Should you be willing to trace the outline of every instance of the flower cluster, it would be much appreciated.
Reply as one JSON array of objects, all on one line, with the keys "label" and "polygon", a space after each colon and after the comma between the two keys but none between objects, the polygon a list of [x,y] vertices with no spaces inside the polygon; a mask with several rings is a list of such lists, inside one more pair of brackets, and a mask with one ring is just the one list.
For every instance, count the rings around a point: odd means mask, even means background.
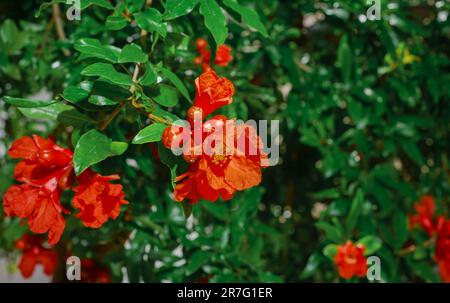
[{"label": "flower cluster", "polygon": [[35,267],[39,264],[43,266],[43,270],[45,274],[50,276],[54,274],[57,265],[58,257],[55,251],[50,248],[43,247],[43,243],[45,239],[44,237],[37,235],[24,234],[20,239],[16,241],[15,245],[18,250],[22,251],[22,256],[19,262],[18,267],[23,277],[27,278],[31,277],[34,271]]},{"label": "flower cluster", "polygon": [[[73,200],[73,206],[80,211],[76,216],[82,219],[83,225],[94,228],[98,228],[110,218],[117,218],[121,205],[126,203],[121,185],[109,184],[109,181],[119,179],[118,175],[105,177],[95,173],[89,169],[76,178],[74,173],[72,161],[73,155],[72,151],[59,146],[50,139],[45,139],[36,135],[30,137],[22,137],[14,142],[9,150],[10,158],[22,159],[16,166],[14,174],[15,179],[23,184],[11,186],[4,195],[3,206],[5,214],[9,216],[16,216],[22,219],[26,219],[31,231],[40,234],[48,232],[48,242],[55,245],[60,239],[66,224],[63,215],[70,212],[61,205],[60,198],[63,191],[72,188],[76,192]],[[75,179],[79,186],[73,187]]]},{"label": "flower cluster", "polygon": [[436,237],[435,254],[435,259],[438,265],[441,276],[444,281],[450,283],[450,220],[442,216],[436,216],[435,213],[436,207],[434,197],[427,195],[421,198],[420,202],[415,204],[416,215],[409,215],[409,225],[411,229],[418,225],[431,237]]},{"label": "flower cluster", "polygon": [[420,202],[415,204],[415,208],[416,214],[409,216],[409,228],[412,229],[418,225],[427,232],[430,237],[437,229],[437,222],[443,219],[439,217],[434,220],[435,206],[435,202],[433,196],[426,195],[421,198]]},{"label": "flower cluster", "polygon": [[188,171],[177,177],[174,193],[175,200],[180,202],[187,199],[192,203],[196,203],[200,199],[208,200],[212,202],[216,201],[219,197],[225,200],[231,199],[236,191],[240,191],[258,185],[261,181],[261,168],[268,166],[267,154],[262,151],[263,144],[254,127],[238,123],[234,120],[230,120],[225,116],[217,115],[203,122],[204,118],[219,108],[232,102],[234,91],[233,83],[228,79],[218,77],[213,70],[209,69],[195,80],[196,94],[194,105],[187,111],[187,118],[191,127],[177,126],[173,125],[166,128],[163,134],[163,144],[168,148],[175,149],[182,148],[183,157],[189,164]]},{"label": "flower cluster", "polygon": [[81,260],[81,269],[82,267],[81,276],[81,281],[88,283],[111,283],[112,281],[109,269],[99,264],[93,259],[88,258]]},{"label": "flower cluster", "polygon": [[353,277],[353,276],[362,277],[366,276],[367,270],[367,260],[364,255],[365,247],[361,244],[354,244],[350,241],[346,241],[345,245],[339,245],[337,248],[337,252],[334,258],[335,265],[338,267],[338,271],[340,276],[345,279],[349,279]]},{"label": "flower cluster", "polygon": [[[197,65],[202,65],[203,71],[207,71],[207,70],[211,69],[210,64],[211,54],[209,48],[208,43],[204,38],[199,38],[196,42],[196,46],[199,53],[199,56],[194,59],[194,63]],[[231,55],[231,47],[224,44],[217,46],[215,58],[215,64],[222,66],[227,66],[233,58]]]}]

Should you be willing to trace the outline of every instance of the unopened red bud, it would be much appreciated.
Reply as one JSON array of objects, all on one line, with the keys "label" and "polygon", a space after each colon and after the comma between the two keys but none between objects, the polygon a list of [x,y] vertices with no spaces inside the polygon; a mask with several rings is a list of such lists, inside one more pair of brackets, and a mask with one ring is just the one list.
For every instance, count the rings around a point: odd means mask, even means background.
[{"label": "unopened red bud", "polygon": [[203,111],[201,107],[196,106],[192,106],[188,109],[187,114],[187,118],[189,122],[198,121],[203,121]]},{"label": "unopened red bud", "polygon": [[183,149],[183,158],[186,162],[190,163],[194,163],[200,156],[201,155],[202,145],[196,145],[194,141],[192,140],[191,140],[189,145],[191,145],[189,147],[185,146]]},{"label": "unopened red bud", "polygon": [[199,52],[201,52],[207,48],[208,44],[208,43],[205,39],[201,38],[200,38],[196,40],[196,46]]},{"label": "unopened red bud", "polygon": [[163,133],[162,138],[162,142],[165,147],[169,149],[171,149],[174,141],[179,143],[178,144],[177,148],[181,147],[183,132],[184,132],[184,128],[182,126],[172,125],[166,128]]}]

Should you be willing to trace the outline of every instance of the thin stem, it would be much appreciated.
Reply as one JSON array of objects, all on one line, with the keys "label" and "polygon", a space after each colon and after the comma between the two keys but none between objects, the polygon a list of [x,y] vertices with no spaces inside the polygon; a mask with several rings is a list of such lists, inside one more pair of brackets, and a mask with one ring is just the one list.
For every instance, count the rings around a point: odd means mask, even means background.
[{"label": "thin stem", "polygon": [[148,112],[144,110],[142,105],[135,103],[137,102],[132,101],[131,103],[133,107],[141,113],[146,116],[150,119],[155,122],[163,123],[171,126],[172,122],[163,118]]},{"label": "thin stem", "polygon": [[[125,105],[126,105],[127,101],[124,101],[117,106],[108,118],[104,121],[100,127],[100,131],[104,131],[107,127],[114,119]],[[135,84],[137,80],[139,74],[140,68],[139,64],[136,64],[133,74],[132,80],[133,82],[129,90],[131,94],[134,94],[135,90]]]},{"label": "thin stem", "polygon": [[149,112],[148,116],[150,119],[156,122],[158,122],[170,125],[172,124],[171,122],[165,119],[150,113]]},{"label": "thin stem", "polygon": [[[58,4],[56,3],[52,5],[53,19],[55,23],[56,30],[59,40],[65,40],[66,38],[65,31],[64,33],[63,25],[61,17],[61,12]],[[65,56],[69,56],[70,54],[68,50],[67,49],[63,49],[63,52]]]},{"label": "thin stem", "polygon": [[131,87],[130,86],[130,91],[133,95],[135,91],[135,84],[137,80],[139,73],[140,69],[140,65],[138,64],[136,64],[132,78],[133,83]]},{"label": "thin stem", "polygon": [[[403,256],[416,251],[418,247],[418,246],[417,246],[413,244],[399,250],[396,254],[400,256]],[[425,248],[431,247],[435,241],[435,237],[433,237],[423,242],[419,247],[421,246]]]},{"label": "thin stem", "polygon": [[117,106],[108,118],[108,119],[104,121],[100,127],[100,130],[103,131],[105,130],[107,126],[111,123],[121,110],[126,104],[126,102],[122,102]]},{"label": "thin stem", "polygon": [[53,27],[54,23],[54,19],[52,18],[48,23],[45,30],[43,39],[42,40],[40,47],[37,50],[37,52],[40,56],[43,52],[43,50],[44,50],[47,43],[49,34]]}]

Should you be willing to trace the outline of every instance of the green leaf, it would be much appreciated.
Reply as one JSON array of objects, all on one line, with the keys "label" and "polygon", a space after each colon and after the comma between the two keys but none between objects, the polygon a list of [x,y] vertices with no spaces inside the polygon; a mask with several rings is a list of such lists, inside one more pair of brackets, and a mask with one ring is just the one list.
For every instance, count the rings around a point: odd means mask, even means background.
[{"label": "green leaf", "polygon": [[121,155],[126,151],[128,147],[128,143],[125,142],[113,141],[110,146],[111,155],[112,155],[116,156]]},{"label": "green leaf", "polygon": [[106,20],[106,28],[112,31],[115,31],[123,29],[127,24],[128,22],[123,16],[119,15],[110,15],[112,16],[108,16]]},{"label": "green leaf", "polygon": [[166,9],[164,15],[164,19],[167,20],[171,20],[190,13],[195,7],[199,2],[199,0],[167,0],[166,5]]},{"label": "green leaf", "polygon": [[348,43],[348,38],[346,35],[341,38],[338,48],[337,52],[337,65],[340,69],[341,71],[342,79],[345,83],[349,83],[351,81],[352,65],[352,53],[350,47]]},{"label": "green leaf", "polygon": [[97,95],[91,95],[88,100],[89,102],[90,103],[99,106],[110,106],[115,105],[119,102],[114,101],[103,96]]},{"label": "green leaf", "polygon": [[182,173],[179,172],[184,172],[187,170],[187,166],[188,166],[187,162],[182,159],[182,158],[183,157],[175,156],[170,149],[165,148],[163,144],[160,141],[158,144],[158,154],[162,163],[166,165],[169,168],[171,176],[171,182],[172,188],[175,188],[175,180],[178,175]]},{"label": "green leaf", "polygon": [[235,0],[224,0],[223,3],[241,16],[243,22],[252,28],[256,30],[261,33],[264,37],[268,37],[268,33],[263,23],[262,23],[258,14],[255,10],[241,5]]},{"label": "green leaf", "polygon": [[209,213],[211,214],[216,218],[223,221],[227,221],[228,220],[230,215],[229,208],[223,203],[202,203],[202,207]]},{"label": "green leaf", "polygon": [[152,142],[157,142],[161,140],[163,132],[167,126],[166,124],[160,123],[154,123],[139,131],[138,133],[133,139],[132,143],[135,144],[142,144]]},{"label": "green leaf", "polygon": [[63,98],[68,101],[72,103],[77,103],[85,99],[89,96],[90,91],[92,87],[92,83],[87,81],[80,83],[80,85],[78,86],[69,86],[64,89],[63,94]]},{"label": "green leaf", "polygon": [[365,246],[365,250],[364,255],[369,256],[373,254],[379,250],[382,246],[382,241],[377,237],[371,235],[367,235],[369,236],[366,236],[357,241],[356,244],[361,244]]},{"label": "green leaf", "polygon": [[323,254],[331,260],[333,261],[335,256],[337,252],[338,245],[334,244],[327,244],[323,249]]},{"label": "green leaf", "polygon": [[4,96],[3,99],[8,104],[23,108],[28,108],[45,107],[50,105],[56,102],[55,100],[35,100],[20,98],[11,97],[7,96]]},{"label": "green leaf", "polygon": [[80,7],[82,10],[92,5],[94,5],[109,9],[114,9],[114,8],[108,0],[80,0]]},{"label": "green leaf", "polygon": [[67,110],[62,112],[58,115],[57,120],[67,126],[81,127],[87,124],[92,124],[96,122],[89,117],[81,113],[78,110],[74,109],[70,109],[72,110]]},{"label": "green leaf", "polygon": [[[27,44],[28,37],[27,33],[20,31],[14,21],[10,19],[6,19],[1,25],[0,30],[0,48],[5,54],[12,55],[16,54],[21,48]],[[19,73],[19,72],[14,65],[9,65],[8,67],[4,67],[4,70],[8,70],[12,74]],[[16,78],[17,74],[12,77]]]},{"label": "green leaf", "polygon": [[[109,9],[114,9],[114,6],[107,0],[80,0],[80,9],[83,10],[87,8],[92,5],[94,5]],[[38,11],[35,15],[35,17],[39,17],[44,9],[45,9],[53,4],[62,3],[66,4],[68,0],[51,0],[53,1],[46,2],[40,5]]]},{"label": "green leaf", "polygon": [[87,57],[91,57],[101,59],[108,61],[112,63],[117,63],[118,55],[118,50],[112,47],[105,46],[101,44],[99,40],[91,38],[82,38],[77,41],[74,46],[75,49]]},{"label": "green leaf", "polygon": [[393,227],[395,235],[395,247],[398,248],[402,247],[405,242],[407,241],[408,237],[409,230],[408,229],[408,219],[406,215],[400,210],[396,211],[393,217]]},{"label": "green leaf", "polygon": [[139,13],[134,15],[137,24],[141,28],[149,32],[156,32],[163,37],[166,37],[167,31],[167,24],[162,21],[163,17],[161,13],[157,10],[153,8],[151,8]]},{"label": "green leaf", "polygon": [[187,201],[182,201],[184,202],[181,202],[183,208],[183,212],[186,219],[190,217],[192,213],[193,207],[193,205]]},{"label": "green leaf", "polygon": [[336,199],[340,197],[340,193],[338,189],[336,188],[328,188],[315,193],[314,194],[314,198],[319,200],[328,199]]},{"label": "green leaf", "polygon": [[174,122],[178,120],[180,120],[180,118],[172,113],[169,112],[161,108],[156,104],[153,105],[153,110],[152,112],[159,117],[163,118],[169,121],[170,122]]},{"label": "green leaf", "polygon": [[[89,101],[102,103],[107,102],[111,103],[114,102],[116,103],[121,102],[129,98],[131,94],[129,90],[122,87],[114,84],[104,79],[100,78],[93,83],[91,91],[92,96],[100,96],[104,97],[109,101],[103,100],[91,100]],[[107,104],[102,104],[105,105]]]},{"label": "green leaf", "polygon": [[152,3],[148,0],[125,0],[124,3],[125,7],[127,8],[129,12],[134,14],[135,13],[142,10],[146,2],[150,4]]},{"label": "green leaf", "polygon": [[362,190],[358,189],[352,202],[352,204],[347,218],[346,225],[346,229],[348,233],[352,233],[351,232],[355,226],[359,217],[361,213],[364,200],[364,195]]},{"label": "green leaf", "polygon": [[424,161],[423,158],[421,151],[413,141],[406,139],[401,139],[400,142],[401,142],[401,146],[403,150],[408,156],[410,158],[418,165],[422,165]]},{"label": "green leaf", "polygon": [[179,100],[178,96],[177,91],[174,87],[167,85],[163,84],[159,84],[156,88],[152,90],[151,96],[154,101],[163,106],[170,107],[172,107],[178,104]]},{"label": "green leaf", "polygon": [[143,63],[147,62],[148,58],[148,57],[143,51],[141,47],[133,43],[131,44],[127,44],[122,50],[119,56],[118,61],[120,63],[130,63],[134,62]]},{"label": "green leaf", "polygon": [[50,105],[45,107],[33,108],[18,108],[21,113],[25,116],[29,118],[35,119],[52,120],[57,120],[58,115],[62,112],[73,109],[73,107],[69,105],[67,105],[63,103],[54,103]]},{"label": "green leaf", "polygon": [[53,4],[58,3],[66,3],[66,0],[53,0],[51,1],[42,3],[39,8],[35,15],[36,18],[40,16],[43,10],[49,7]]},{"label": "green leaf", "polygon": [[316,273],[319,268],[320,265],[324,259],[319,253],[313,253],[308,259],[308,260],[304,268],[299,277],[299,279],[303,280],[312,276]]},{"label": "green leaf", "polygon": [[104,160],[109,157],[121,154],[126,150],[123,142],[114,142],[108,137],[102,133],[96,130],[91,130],[80,137],[75,148],[73,162],[76,175],[80,175],[84,171],[91,166]]},{"label": "green leaf", "polygon": [[187,89],[183,83],[175,73],[174,73],[170,70],[166,68],[162,68],[160,69],[164,76],[173,84],[188,101],[192,102],[190,98],[189,93]]},{"label": "green leaf", "polygon": [[190,275],[194,273],[201,268],[201,267],[209,262],[209,258],[211,257],[212,253],[200,250],[196,250],[188,260],[188,263],[186,267],[186,275]]},{"label": "green leaf", "polygon": [[325,232],[325,237],[330,240],[336,243],[337,243],[341,242],[342,238],[342,234],[340,230],[337,227],[323,221],[320,221],[315,224],[317,228],[319,228]]},{"label": "green leaf", "polygon": [[130,76],[126,74],[121,73],[116,70],[112,64],[104,63],[95,63],[88,66],[82,70],[81,75],[88,76],[97,76],[110,81],[115,84],[127,86],[132,86],[133,82]]},{"label": "green leaf", "polygon": [[153,65],[148,62],[145,65],[145,72],[143,76],[139,79],[139,81],[143,86],[147,86],[151,85],[155,83],[157,79],[157,75],[153,67]]},{"label": "green leaf", "polygon": [[200,0],[200,14],[204,16],[204,21],[205,25],[212,34],[217,45],[223,44],[228,36],[228,29],[226,25],[225,17],[220,7],[215,0]]}]

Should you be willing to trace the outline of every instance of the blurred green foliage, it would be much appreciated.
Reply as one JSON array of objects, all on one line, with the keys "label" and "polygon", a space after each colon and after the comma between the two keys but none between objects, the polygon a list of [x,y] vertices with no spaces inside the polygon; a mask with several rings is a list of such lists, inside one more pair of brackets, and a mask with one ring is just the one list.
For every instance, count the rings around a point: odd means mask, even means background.
[{"label": "blurred green foliage", "polygon": [[[407,230],[407,217],[420,195],[430,194],[436,197],[439,212],[447,215],[449,210],[449,170],[450,24],[448,16],[450,5],[447,1],[381,1],[381,20],[367,20],[366,13],[369,6],[365,1],[186,0],[182,1],[150,1],[82,1],[81,21],[66,21],[65,16],[66,4],[60,4],[65,37],[58,36],[50,5],[43,5],[38,18],[37,1],[2,2],[0,6],[0,96],[24,97],[44,91],[57,103],[40,109],[16,108],[0,100],[0,194],[13,183],[14,162],[4,154],[11,142],[21,136],[35,133],[54,136],[61,145],[73,148],[81,136],[110,114],[116,104],[130,95],[123,86],[130,81],[104,66],[109,62],[123,62],[125,71],[132,73],[134,65],[126,62],[141,62],[145,65],[144,94],[152,96],[163,95],[159,110],[167,116],[182,115],[191,104],[186,100],[194,96],[194,80],[202,71],[192,62],[196,56],[195,39],[205,37],[213,47],[224,42],[232,47],[234,58],[229,67],[217,67],[217,73],[232,80],[236,88],[235,102],[221,110],[231,118],[280,120],[280,161],[277,166],[266,168],[261,186],[237,194],[231,202],[200,202],[192,208],[193,215],[186,220],[181,205],[171,199],[171,173],[156,157],[148,145],[130,145],[123,155],[109,158],[95,165],[97,172],[120,174],[129,204],[118,219],[97,230],[85,228],[77,220],[69,219],[61,244],[74,255],[95,258],[109,266],[115,281],[121,281],[125,273],[130,281],[194,281],[207,277],[212,282],[258,282],[339,281],[332,259],[333,245],[362,239],[381,260],[383,282],[440,281],[433,259],[433,248],[419,246],[414,253],[402,254],[400,249],[409,243],[424,243],[425,235]],[[132,107],[126,107],[105,132],[114,141],[129,142],[147,123]],[[17,219],[3,217],[0,212],[0,254],[14,254],[13,243],[26,230]],[[126,58],[114,57],[125,47],[129,48]],[[93,81],[89,75],[103,75],[104,81]],[[70,197],[62,197],[62,203],[70,209]],[[103,63],[86,71],[87,64]],[[140,50],[149,54],[149,58],[140,56]],[[142,29],[149,33],[141,39]]]}]

